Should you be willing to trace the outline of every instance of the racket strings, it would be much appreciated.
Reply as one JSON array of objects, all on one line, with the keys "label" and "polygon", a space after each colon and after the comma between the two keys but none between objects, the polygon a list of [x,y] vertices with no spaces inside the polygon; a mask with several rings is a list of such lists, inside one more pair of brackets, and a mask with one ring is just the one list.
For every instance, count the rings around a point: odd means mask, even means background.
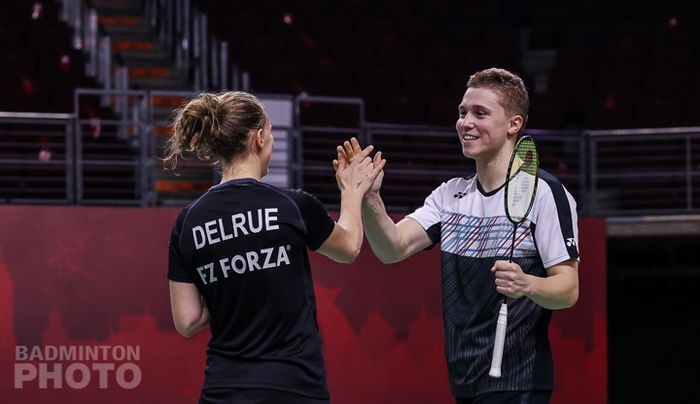
[{"label": "racket strings", "polygon": [[507,181],[506,196],[506,214],[510,221],[514,223],[519,223],[523,221],[529,212],[536,191],[537,177],[539,164],[539,160],[534,141],[531,137],[527,136],[520,139],[513,152],[509,166]]}]

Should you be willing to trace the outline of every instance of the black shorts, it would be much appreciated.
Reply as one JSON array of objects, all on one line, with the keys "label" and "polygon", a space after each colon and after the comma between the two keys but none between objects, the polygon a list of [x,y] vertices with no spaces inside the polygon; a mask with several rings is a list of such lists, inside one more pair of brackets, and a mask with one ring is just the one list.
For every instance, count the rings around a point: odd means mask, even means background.
[{"label": "black shorts", "polygon": [[266,389],[237,389],[219,388],[217,389],[207,389],[202,391],[199,402],[201,404],[328,404],[330,400],[311,398],[293,393]]},{"label": "black shorts", "polygon": [[466,398],[460,397],[456,397],[456,404],[550,404],[551,391],[537,391],[517,391],[497,392],[487,393],[473,397]]}]

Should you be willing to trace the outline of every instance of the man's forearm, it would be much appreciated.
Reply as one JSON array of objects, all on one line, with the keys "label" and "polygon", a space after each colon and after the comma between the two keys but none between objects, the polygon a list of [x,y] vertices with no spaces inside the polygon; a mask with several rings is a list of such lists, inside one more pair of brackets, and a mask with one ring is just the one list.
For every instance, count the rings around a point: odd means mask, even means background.
[{"label": "man's forearm", "polygon": [[550,310],[554,310],[568,308],[574,305],[578,298],[578,280],[575,272],[564,272],[555,274],[544,278],[532,276],[532,288],[528,296],[532,300],[539,305]]},{"label": "man's forearm", "polygon": [[366,235],[372,249],[377,257],[384,263],[391,263],[399,261],[403,258],[401,255],[401,243],[395,222],[388,215],[380,195],[365,197],[362,208],[362,214]]}]

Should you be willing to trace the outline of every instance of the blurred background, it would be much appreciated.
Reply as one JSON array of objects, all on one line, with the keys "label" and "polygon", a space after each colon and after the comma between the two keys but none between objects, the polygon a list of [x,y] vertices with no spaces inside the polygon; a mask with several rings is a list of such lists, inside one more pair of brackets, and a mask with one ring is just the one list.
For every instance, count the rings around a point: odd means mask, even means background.
[{"label": "blurred background", "polygon": [[275,130],[276,148],[267,182],[281,186],[304,187],[332,210],[339,202],[330,165],[335,145],[351,136],[375,145],[388,159],[383,195],[389,209],[399,216],[420,206],[430,191],[447,179],[474,171],[474,165],[460,154],[454,128],[459,104],[470,74],[487,67],[504,67],[522,76],[530,92],[529,134],[535,136],[545,169],[559,177],[578,202],[579,216],[605,223],[591,238],[603,240],[604,282],[582,286],[601,292],[607,319],[606,397],[611,403],[696,402],[700,399],[693,383],[700,372],[700,330],[694,293],[700,286],[700,268],[693,255],[700,245],[700,2],[636,0],[548,1],[465,0],[461,1],[278,0],[262,1],[166,0],[13,0],[3,3],[0,18],[0,203],[41,209],[59,206],[97,207],[176,208],[186,205],[220,179],[217,168],[208,162],[182,161],[175,171],[166,169],[161,161],[173,110],[199,91],[245,90],[260,96],[266,104]]}]

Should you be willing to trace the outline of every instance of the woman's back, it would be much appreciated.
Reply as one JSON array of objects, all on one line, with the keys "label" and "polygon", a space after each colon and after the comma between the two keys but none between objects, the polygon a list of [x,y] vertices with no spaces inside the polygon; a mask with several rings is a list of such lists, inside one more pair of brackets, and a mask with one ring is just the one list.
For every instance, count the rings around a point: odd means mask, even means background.
[{"label": "woman's back", "polygon": [[194,282],[203,297],[210,312],[212,336],[208,348],[205,388],[220,388],[255,387],[277,389],[323,398],[328,397],[307,248],[317,249],[333,230],[334,223],[318,200],[301,191],[282,190],[252,179],[237,179],[214,186],[199,199],[183,210],[176,223],[171,240],[169,278],[174,281]]},{"label": "woman's back", "polygon": [[217,94],[201,93],[176,112],[166,160],[174,165],[186,152],[205,160],[216,160],[221,167],[222,181],[182,211],[173,229],[170,244],[168,277],[174,325],[181,334],[188,337],[210,325],[212,334],[207,351],[207,364],[200,402],[281,402],[327,403],[328,394],[307,248],[315,250],[337,262],[352,263],[359,254],[362,243],[361,201],[364,195],[379,177],[385,162],[377,152],[374,161],[369,157],[372,147],[359,151],[351,164],[336,148],[338,159],[333,162],[341,198],[340,216],[337,223],[329,217],[320,201],[305,192],[279,189],[259,182],[267,174],[274,143],[271,124],[260,100],[248,93],[237,91]]}]

